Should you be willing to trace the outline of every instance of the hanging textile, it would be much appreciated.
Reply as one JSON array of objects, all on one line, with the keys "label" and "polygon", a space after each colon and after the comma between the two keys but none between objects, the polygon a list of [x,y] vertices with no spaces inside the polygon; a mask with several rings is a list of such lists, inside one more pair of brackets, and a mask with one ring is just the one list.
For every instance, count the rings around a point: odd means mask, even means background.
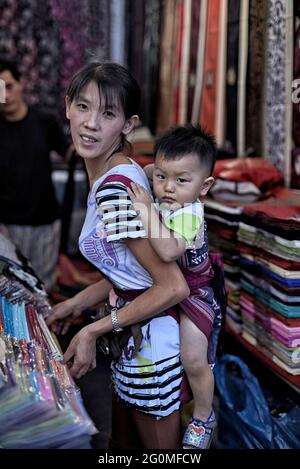
[{"label": "hanging textile", "polygon": [[244,0],[241,2],[240,15],[240,23],[239,46],[238,74],[239,78],[238,83],[238,95],[237,118],[237,153],[239,157],[245,156],[246,139],[245,136],[245,123],[246,101],[246,77],[247,69],[248,47],[248,27],[249,5],[249,0]]},{"label": "hanging textile", "polygon": [[174,99],[174,91],[173,87],[174,79],[176,38],[178,13],[178,0],[165,0],[163,5],[160,48],[160,64],[159,75],[158,98],[157,121],[156,132],[160,133],[167,129],[174,121],[172,111],[174,107],[173,101]]},{"label": "hanging textile", "polygon": [[291,187],[300,189],[300,98],[299,100],[300,92],[300,1],[296,0],[294,4],[295,5],[294,30],[294,62],[293,85],[293,140],[295,147],[292,153],[291,176]]},{"label": "hanging textile", "polygon": [[11,0],[5,2],[1,1],[0,12],[0,55],[17,60],[21,74],[25,78],[24,87],[24,96],[29,104],[38,104],[46,108],[56,110],[57,104],[57,97],[59,93],[59,53],[60,45],[57,25],[53,20],[48,2],[37,2],[34,0],[19,0],[18,2]]},{"label": "hanging textile", "polygon": [[216,98],[216,108],[215,131],[215,135],[217,143],[220,147],[224,143],[225,133],[225,102],[226,80],[226,48],[227,26],[227,21],[228,17],[227,6],[228,6],[227,1],[222,1],[221,4],[219,26],[219,33],[218,56],[217,75]]},{"label": "hanging textile", "polygon": [[200,16],[201,0],[192,0],[191,24],[190,47],[189,77],[188,82],[188,89],[187,118],[187,122],[191,122],[191,118],[196,82],[196,77],[197,55],[198,39],[200,23]]},{"label": "hanging textile", "polygon": [[287,2],[286,9],[286,65],[285,69],[286,91],[286,101],[287,99],[286,108],[285,123],[286,135],[286,139],[284,161],[284,171],[285,185],[290,188],[291,178],[291,167],[292,145],[292,101],[290,96],[291,92],[291,85],[293,77],[293,54],[294,24],[293,13],[294,11],[293,2]]},{"label": "hanging textile", "polygon": [[192,5],[192,0],[186,0],[183,4],[183,22],[181,60],[179,75],[179,110],[178,123],[183,126],[186,123],[187,119],[188,93],[189,68],[190,50],[191,23]]},{"label": "hanging textile", "polygon": [[64,98],[66,89],[70,79],[75,72],[82,66],[85,61],[86,37],[86,31],[87,19],[85,3],[81,2],[76,2],[76,8],[74,8],[74,0],[67,0],[62,3],[60,0],[49,0],[49,4],[51,8],[53,18],[56,22],[58,29],[60,41],[59,58],[59,103],[61,107],[61,113],[63,114],[65,106]]},{"label": "hanging textile", "polygon": [[143,81],[143,50],[141,46],[144,38],[145,18],[145,0],[132,0],[127,2],[127,12],[126,16],[127,20],[126,24],[127,32],[126,34],[128,39],[128,55],[127,60],[129,69],[140,85]]},{"label": "hanging textile", "polygon": [[153,133],[155,129],[155,122],[157,102],[157,94],[159,71],[160,55],[159,57],[160,12],[160,0],[153,0],[150,2],[145,1],[145,29],[143,47],[143,80],[141,84],[143,100],[142,101],[142,117],[144,124],[148,126]]},{"label": "hanging textile", "polygon": [[203,83],[204,66],[205,48],[205,44],[207,21],[207,0],[201,0],[200,17],[198,33],[197,54],[196,76],[195,83],[196,81],[192,111],[191,121],[195,126],[199,121],[201,99]]},{"label": "hanging textile", "polygon": [[178,0],[177,9],[177,22],[176,43],[175,56],[173,82],[174,95],[173,106],[173,122],[178,124],[179,120],[179,106],[180,84],[179,77],[182,55],[182,49],[183,27],[183,0]]},{"label": "hanging textile", "polygon": [[227,44],[227,51],[226,96],[226,131],[225,146],[230,153],[236,153],[237,143],[236,139],[237,135],[237,94],[238,72],[238,55],[239,33],[240,0],[229,0],[228,7],[228,21]]},{"label": "hanging textile", "polygon": [[207,24],[204,71],[204,79],[202,96],[200,114],[200,124],[206,127],[209,132],[215,133],[216,94],[218,63],[218,52],[219,22],[221,7],[220,0],[210,0],[208,3]]},{"label": "hanging textile", "polygon": [[86,56],[87,60],[99,60],[101,61],[109,59],[110,51],[110,0],[88,0],[87,5],[87,28],[86,35],[87,33],[86,44],[87,42]]},{"label": "hanging textile", "polygon": [[125,50],[125,0],[110,0],[110,21],[111,25],[110,30],[110,59],[114,62],[125,64],[125,59],[126,55]]},{"label": "hanging textile", "polygon": [[270,160],[285,176],[287,186],[290,178],[290,172],[288,168],[290,165],[290,128],[288,124],[290,118],[291,106],[291,56],[287,55],[290,50],[289,43],[292,43],[291,16],[292,2],[286,2],[282,0],[270,0],[268,3],[268,24],[266,36],[266,54],[267,60],[265,64],[265,85],[264,112],[264,157]]},{"label": "hanging textile", "polygon": [[0,0],[0,54],[17,61],[25,83],[24,94],[26,101],[30,104],[36,104],[55,113],[59,110],[64,118],[64,100],[66,87],[71,77],[87,60],[96,59],[101,60],[109,58],[109,0],[67,0],[63,2],[59,0],[47,0],[40,2],[33,0]]},{"label": "hanging textile", "polygon": [[247,86],[246,101],[246,150],[249,154],[253,153],[258,156],[262,156],[262,134],[263,86],[264,74],[265,52],[265,45],[264,47],[266,25],[267,3],[263,0],[250,0],[249,7],[249,37],[248,60]]}]

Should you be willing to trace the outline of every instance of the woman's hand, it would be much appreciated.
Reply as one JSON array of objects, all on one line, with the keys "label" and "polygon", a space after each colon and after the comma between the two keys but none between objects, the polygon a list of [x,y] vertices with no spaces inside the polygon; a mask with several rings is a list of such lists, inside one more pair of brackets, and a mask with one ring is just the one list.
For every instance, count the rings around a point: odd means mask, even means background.
[{"label": "woman's hand", "polygon": [[88,325],[83,328],[75,335],[71,341],[67,350],[64,355],[64,360],[67,365],[72,376],[76,378],[79,378],[96,367],[96,335],[92,332],[92,328]]},{"label": "woman's hand", "polygon": [[50,315],[46,319],[47,326],[51,326],[51,330],[57,334],[63,335],[67,332],[74,320],[80,316],[82,312],[82,310],[75,301],[74,298],[71,298],[54,306]]}]

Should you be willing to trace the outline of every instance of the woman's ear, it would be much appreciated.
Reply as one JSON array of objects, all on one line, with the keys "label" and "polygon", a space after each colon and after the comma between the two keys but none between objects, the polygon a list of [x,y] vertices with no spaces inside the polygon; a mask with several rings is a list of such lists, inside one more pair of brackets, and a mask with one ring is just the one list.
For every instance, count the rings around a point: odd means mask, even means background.
[{"label": "woman's ear", "polygon": [[66,112],[66,116],[68,120],[69,118],[69,111],[71,103],[69,98],[67,95],[65,98]]},{"label": "woman's ear", "polygon": [[122,133],[125,135],[128,135],[133,129],[137,124],[139,122],[139,118],[137,115],[133,115],[127,120],[126,121],[124,125]]},{"label": "woman's ear", "polygon": [[200,192],[200,196],[205,196],[207,194],[214,182],[214,178],[212,177],[208,177],[203,183]]}]

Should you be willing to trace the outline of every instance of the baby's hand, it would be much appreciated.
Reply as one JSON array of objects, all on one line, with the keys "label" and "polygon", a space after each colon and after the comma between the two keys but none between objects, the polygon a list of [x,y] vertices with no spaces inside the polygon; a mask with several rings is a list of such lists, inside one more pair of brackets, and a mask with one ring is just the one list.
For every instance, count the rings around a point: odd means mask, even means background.
[{"label": "baby's hand", "polygon": [[129,196],[133,204],[134,209],[136,210],[140,210],[144,207],[148,209],[150,208],[152,203],[153,203],[153,200],[150,194],[140,185],[136,183],[131,183],[131,188],[128,187],[127,190]]}]

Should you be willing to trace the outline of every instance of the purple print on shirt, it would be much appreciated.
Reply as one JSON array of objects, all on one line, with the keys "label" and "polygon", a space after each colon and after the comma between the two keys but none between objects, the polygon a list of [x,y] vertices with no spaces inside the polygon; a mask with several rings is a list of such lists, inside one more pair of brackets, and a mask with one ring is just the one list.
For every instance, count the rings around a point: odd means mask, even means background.
[{"label": "purple print on shirt", "polygon": [[114,248],[113,243],[108,243],[105,238],[99,238],[96,233],[86,238],[82,243],[82,248],[86,255],[89,260],[101,268],[101,265],[115,267],[118,265],[118,257],[115,249]]}]

